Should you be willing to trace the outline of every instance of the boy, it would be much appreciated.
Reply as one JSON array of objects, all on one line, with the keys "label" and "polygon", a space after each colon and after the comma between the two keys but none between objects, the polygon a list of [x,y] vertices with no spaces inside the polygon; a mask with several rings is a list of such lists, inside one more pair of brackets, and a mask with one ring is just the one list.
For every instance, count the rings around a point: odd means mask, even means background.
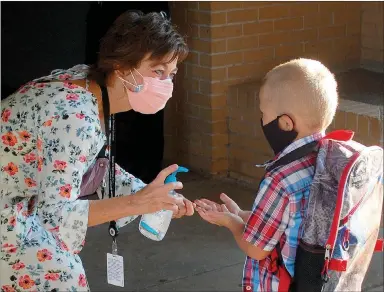
[{"label": "boy", "polygon": [[[279,248],[285,266],[290,275],[293,276],[296,251],[298,244],[301,224],[305,207],[308,199],[311,184],[314,174],[315,155],[311,153],[267,172],[261,183],[253,206],[252,211],[242,211],[234,201],[224,194],[220,196],[224,204],[218,204],[205,199],[196,201],[197,211],[203,219],[211,223],[228,228],[232,233],[239,247],[247,254],[243,274],[243,291],[278,291],[279,279],[271,270],[270,263],[270,254],[275,248]],[[281,159],[288,155],[292,156],[293,151],[320,139],[325,135],[325,131],[332,121],[336,111],[338,101],[337,84],[333,75],[324,65],[317,61],[306,59],[296,59],[280,65],[268,72],[261,87],[259,95],[262,118],[261,123],[264,134],[275,154],[275,158],[264,165],[268,168]]]}]

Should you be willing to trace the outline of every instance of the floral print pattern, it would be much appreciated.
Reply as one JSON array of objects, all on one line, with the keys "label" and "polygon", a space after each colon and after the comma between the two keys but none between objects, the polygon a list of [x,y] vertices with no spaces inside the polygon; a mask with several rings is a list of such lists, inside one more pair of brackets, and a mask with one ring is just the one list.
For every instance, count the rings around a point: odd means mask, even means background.
[{"label": "floral print pattern", "polygon": [[[69,80],[84,79],[87,75],[87,67],[77,66],[71,69],[53,71],[51,75],[27,83],[1,103],[0,180],[0,282],[1,292],[26,291],[90,291],[82,263],[78,254],[84,245],[88,222],[89,201],[78,199],[82,177],[93,164],[97,155],[107,140],[101,129],[96,97],[85,88],[72,84]],[[145,186],[143,182],[116,166],[116,192],[117,196],[133,194]],[[137,216],[119,219],[117,223],[121,227],[133,221]]]}]

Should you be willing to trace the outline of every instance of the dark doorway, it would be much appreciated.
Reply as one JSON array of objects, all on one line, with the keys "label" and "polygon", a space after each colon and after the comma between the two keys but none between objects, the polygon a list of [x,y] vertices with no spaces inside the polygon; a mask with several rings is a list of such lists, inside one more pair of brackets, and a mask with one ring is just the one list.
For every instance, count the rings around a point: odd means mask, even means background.
[{"label": "dark doorway", "polygon": [[[146,13],[154,11],[158,12],[163,11],[169,15],[168,2],[110,2],[1,2],[2,30],[2,59],[1,94],[2,100],[16,90],[22,84],[40,76],[47,75],[51,70],[59,68],[69,68],[76,64],[84,63],[91,64],[96,61],[99,41],[113,22],[119,15],[127,10],[140,10]],[[132,111],[117,115],[117,162],[126,170],[146,182],[153,180],[162,167],[164,143],[163,124],[164,115],[162,111],[154,115],[144,115]]]}]

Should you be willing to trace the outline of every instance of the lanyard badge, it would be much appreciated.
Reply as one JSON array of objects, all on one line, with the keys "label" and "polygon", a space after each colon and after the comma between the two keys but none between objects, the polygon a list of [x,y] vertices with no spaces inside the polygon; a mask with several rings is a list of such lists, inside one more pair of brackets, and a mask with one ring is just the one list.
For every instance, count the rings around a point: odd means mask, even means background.
[{"label": "lanyard badge", "polygon": [[[105,86],[100,86],[102,93],[102,97],[104,113],[104,118],[106,125],[105,129],[106,131],[109,153],[108,152],[110,166],[109,169],[109,198],[113,198],[116,196],[115,191],[115,171],[116,143],[115,115],[110,115],[109,99],[108,96],[108,92]],[[124,264],[123,257],[118,255],[117,238],[119,232],[117,226],[116,221],[111,221],[109,225],[108,233],[112,238],[112,253],[107,253],[107,280],[109,284],[121,287],[124,287]]]}]

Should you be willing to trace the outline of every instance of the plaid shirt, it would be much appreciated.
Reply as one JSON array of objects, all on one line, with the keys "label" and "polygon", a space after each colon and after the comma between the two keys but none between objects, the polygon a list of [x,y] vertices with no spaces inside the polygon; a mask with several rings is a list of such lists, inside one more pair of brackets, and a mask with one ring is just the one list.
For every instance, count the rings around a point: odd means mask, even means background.
[{"label": "plaid shirt", "polygon": [[[267,173],[261,183],[253,206],[251,215],[246,223],[243,235],[243,239],[252,244],[266,251],[272,251],[278,242],[280,243],[283,260],[288,271],[293,277],[296,251],[298,244],[298,237],[310,190],[310,186],[314,176],[315,155],[309,155],[283,166],[277,168]],[[279,280],[268,268],[271,259],[269,255],[266,259],[259,261],[247,257],[245,262],[243,274],[243,291],[278,291]],[[296,149],[315,140],[321,139],[325,134],[318,133],[313,135],[303,138],[292,143],[279,154],[268,165],[272,164],[282,157]]]}]

